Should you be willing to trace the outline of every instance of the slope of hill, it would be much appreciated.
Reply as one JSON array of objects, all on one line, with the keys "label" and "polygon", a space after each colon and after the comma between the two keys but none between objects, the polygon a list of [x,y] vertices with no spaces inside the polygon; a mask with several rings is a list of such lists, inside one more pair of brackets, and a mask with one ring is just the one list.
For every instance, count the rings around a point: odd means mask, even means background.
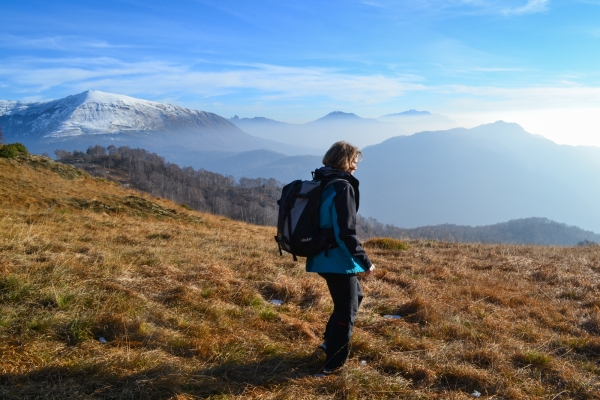
[{"label": "slope of hill", "polygon": [[95,91],[87,91],[82,93],[47,102],[29,103],[9,101],[0,101],[0,122],[7,140],[23,142],[35,153],[47,152],[51,153],[58,148],[86,148],[90,145],[101,144],[105,146],[116,144],[147,148],[156,151],[163,150],[172,162],[178,162],[180,157],[197,152],[216,151],[236,152],[257,149],[277,150],[289,154],[303,154],[304,150],[297,149],[293,146],[283,144],[254,137],[244,132],[227,120],[213,113],[192,110],[168,104],[153,102],[122,95]]},{"label": "slope of hill", "polygon": [[356,174],[361,181],[361,212],[365,215],[406,228],[429,225],[452,224],[477,226],[494,224],[503,221],[540,216],[600,233],[600,214],[597,201],[600,197],[600,185],[596,184],[600,175],[600,148],[592,147],[558,145],[542,137],[529,134],[516,124],[499,122],[470,129],[454,129],[446,131],[424,132],[409,136],[392,138],[378,145],[364,149],[365,157]]},{"label": "slope of hill", "polygon": [[[168,201],[143,195],[44,158],[34,156],[12,160],[0,159],[0,323],[0,396],[4,399],[47,398],[241,398],[429,398],[434,399],[465,398],[476,391],[484,398],[599,398],[600,318],[598,296],[600,264],[600,248],[551,248],[410,242],[407,250],[384,250],[385,240],[366,244],[378,269],[363,284],[365,298],[355,329],[351,359],[340,374],[324,378],[314,377],[325,359],[314,350],[332,307],[323,279],[303,272],[303,265],[279,256],[273,244],[271,229],[189,211]],[[270,298],[284,301],[280,307],[267,302]],[[383,318],[388,314],[401,314],[401,319]]]}]

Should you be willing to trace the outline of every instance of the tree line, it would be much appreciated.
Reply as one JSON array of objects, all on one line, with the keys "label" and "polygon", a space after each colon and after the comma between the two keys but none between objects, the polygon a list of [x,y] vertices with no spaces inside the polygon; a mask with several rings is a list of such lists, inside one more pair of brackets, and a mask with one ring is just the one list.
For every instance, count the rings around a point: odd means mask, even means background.
[{"label": "tree line", "polygon": [[277,202],[281,193],[282,184],[275,179],[251,178],[241,178],[236,181],[234,177],[207,171],[202,169],[196,170],[191,167],[182,168],[175,164],[167,162],[159,155],[137,148],[95,145],[88,148],[86,152],[76,150],[72,152],[56,149],[55,154],[58,161],[83,169],[92,175],[102,177],[119,182],[126,186],[149,193],[154,196],[165,198],[199,211],[207,212],[259,225],[276,225],[277,217]]}]

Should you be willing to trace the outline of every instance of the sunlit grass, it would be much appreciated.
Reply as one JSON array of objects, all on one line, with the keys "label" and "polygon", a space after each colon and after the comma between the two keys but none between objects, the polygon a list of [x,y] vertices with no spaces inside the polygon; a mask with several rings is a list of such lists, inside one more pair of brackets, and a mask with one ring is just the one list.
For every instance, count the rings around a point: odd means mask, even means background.
[{"label": "sunlit grass", "polygon": [[[324,354],[315,350],[332,307],[325,283],[318,275],[305,273],[303,263],[279,255],[272,238],[273,228],[254,226],[211,215],[197,213],[164,200],[137,193],[40,158],[0,160],[0,320],[0,398],[259,398],[263,399],[380,398],[468,398],[476,390],[485,398],[599,398],[600,316],[600,250],[596,248],[571,248],[441,243],[429,241],[401,242],[383,238],[365,245],[378,268],[361,282],[366,297],[359,313],[348,366],[336,376],[314,378],[324,363]],[[388,319],[384,315],[399,315],[401,319]],[[268,302],[281,299],[281,306]]]}]

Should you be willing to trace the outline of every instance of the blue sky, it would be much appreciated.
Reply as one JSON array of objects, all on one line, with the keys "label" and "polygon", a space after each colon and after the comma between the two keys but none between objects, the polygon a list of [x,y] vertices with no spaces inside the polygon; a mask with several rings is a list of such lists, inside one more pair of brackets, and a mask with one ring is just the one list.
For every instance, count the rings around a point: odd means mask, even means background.
[{"label": "blue sky", "polygon": [[0,99],[21,100],[49,100],[92,89],[171,103],[230,117],[236,114],[242,117],[264,116],[288,122],[308,122],[337,109],[368,118],[412,109],[427,110],[450,117],[459,125],[468,127],[500,119],[519,123],[532,133],[542,134],[560,143],[600,145],[600,0],[442,0],[288,1],[136,0],[36,1],[3,1],[0,31]]}]

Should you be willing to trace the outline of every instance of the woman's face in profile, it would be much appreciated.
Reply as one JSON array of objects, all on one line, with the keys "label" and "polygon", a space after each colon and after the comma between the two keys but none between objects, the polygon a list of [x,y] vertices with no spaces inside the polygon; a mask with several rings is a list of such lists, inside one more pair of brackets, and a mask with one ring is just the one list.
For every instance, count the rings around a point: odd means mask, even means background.
[{"label": "woman's face in profile", "polygon": [[358,164],[358,155],[350,164],[350,166],[347,172],[352,175],[353,175],[357,168]]}]

